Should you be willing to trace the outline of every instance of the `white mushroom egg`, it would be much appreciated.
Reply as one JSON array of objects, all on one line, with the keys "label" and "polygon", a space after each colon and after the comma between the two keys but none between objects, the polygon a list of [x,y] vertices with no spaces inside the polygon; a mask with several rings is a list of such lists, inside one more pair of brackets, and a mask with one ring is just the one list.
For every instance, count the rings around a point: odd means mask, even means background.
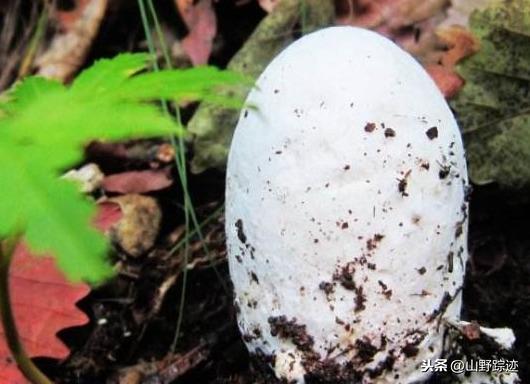
[{"label": "white mushroom egg", "polygon": [[341,383],[409,383],[426,380],[431,373],[420,370],[421,361],[441,357],[445,323],[443,317],[459,318],[464,270],[467,257],[467,174],[461,135],[448,105],[430,77],[414,59],[389,40],[373,32],[351,27],[332,27],[304,36],[280,53],[263,72],[247,100],[249,107],[242,112],[232,142],[227,169],[226,228],[230,271],[235,291],[239,325],[249,350],[267,360],[279,378],[298,383],[320,382]]}]

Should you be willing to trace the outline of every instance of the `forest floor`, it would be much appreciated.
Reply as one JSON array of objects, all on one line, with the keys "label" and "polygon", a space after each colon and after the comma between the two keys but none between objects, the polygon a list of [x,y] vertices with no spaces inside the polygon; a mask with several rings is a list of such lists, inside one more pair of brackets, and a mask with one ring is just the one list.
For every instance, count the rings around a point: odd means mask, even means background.
[{"label": "forest floor", "polygon": [[[186,290],[183,324],[173,359],[166,356],[175,334],[182,283],[180,279],[169,291],[156,317],[150,318],[146,315],[153,306],[159,286],[168,277],[167,262],[163,257],[165,250],[153,251],[160,256],[128,267],[139,272],[134,280],[122,275],[106,287],[96,290],[81,303],[81,307],[99,319],[106,319],[105,324],[92,323],[83,329],[64,332],[63,336],[73,348],[73,356],[59,367],[54,365],[58,383],[93,383],[97,382],[124,383],[123,374],[135,376],[135,372],[153,372],[153,381],[140,381],[144,383],[170,382],[158,377],[171,374],[171,369],[178,369],[174,383],[276,383],[265,365],[250,359],[237,327],[231,287],[225,259],[223,219],[218,215],[205,229],[218,274],[204,260],[204,255],[200,249],[192,255],[193,260],[203,260],[201,265],[189,271]],[[513,328],[516,336],[514,359],[518,361],[521,379],[525,382],[530,378],[530,297],[528,278],[530,271],[530,248],[528,204],[491,187],[475,187],[471,198],[469,243],[471,256],[468,262],[463,297],[463,319],[478,320],[482,326]],[[210,172],[190,179],[200,207],[209,207],[203,214],[204,218],[222,202],[224,191],[223,173]],[[175,194],[166,190],[159,198],[169,206]],[[121,369],[139,361],[147,362],[121,371],[121,376],[116,375]],[[145,323],[134,322],[135,317],[145,316]],[[126,337],[124,331],[129,330],[134,337]],[[432,383],[440,382],[441,378],[434,378]],[[120,296],[121,300],[108,299]]]}]

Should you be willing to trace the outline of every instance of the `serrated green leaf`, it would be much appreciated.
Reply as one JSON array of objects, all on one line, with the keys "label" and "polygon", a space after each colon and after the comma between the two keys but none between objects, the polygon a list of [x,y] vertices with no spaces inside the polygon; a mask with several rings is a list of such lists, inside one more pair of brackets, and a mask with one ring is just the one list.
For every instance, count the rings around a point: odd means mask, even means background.
[{"label": "serrated green leaf", "polygon": [[93,205],[78,192],[76,186],[58,178],[60,172],[81,158],[84,144],[94,139],[110,140],[182,133],[182,129],[152,101],[161,99],[182,100],[199,100],[210,99],[220,104],[232,103],[231,98],[219,98],[216,93],[219,86],[235,84],[242,79],[237,75],[208,68],[168,71],[157,73],[140,72],[149,61],[146,54],[125,54],[111,60],[102,60],[81,74],[69,88],[53,81],[35,77],[27,78],[7,93],[0,103],[0,109],[4,112],[0,119],[0,178],[2,185],[0,192],[0,238],[12,236],[22,229],[26,240],[36,253],[48,252],[56,258],[60,267],[71,279],[98,282],[109,276],[110,268],[105,259],[106,245],[103,236],[89,226],[94,210]]},{"label": "serrated green leaf", "polygon": [[[179,132],[177,125],[171,120],[163,116],[155,105],[130,102],[120,102],[110,103],[90,99],[84,102],[72,102],[62,94],[55,97],[44,98],[32,104],[30,113],[19,114],[5,123],[0,134],[0,139],[7,137],[12,141],[13,145],[24,151],[32,151],[36,155],[42,152],[51,154],[49,165],[54,169],[61,169],[78,160],[82,153],[82,146],[92,139],[111,140],[126,138],[159,136]],[[45,124],[35,124],[35,116],[44,116]],[[51,108],[50,105],[63,105],[63,108]]]},{"label": "serrated green leaf", "polygon": [[464,88],[451,103],[457,115],[466,142],[471,180],[477,183],[497,182],[503,186],[520,188],[530,186],[530,36],[530,3],[524,0],[503,0],[494,2],[489,8],[472,13],[469,24],[473,33],[480,41],[481,50],[458,66],[459,73],[466,81]]},{"label": "serrated green leaf", "polygon": [[64,85],[54,80],[44,78],[37,76],[30,77],[21,82],[16,83],[6,94],[4,103],[1,104],[4,111],[8,114],[15,114],[24,110],[29,105],[35,102],[46,95],[46,97],[53,94],[61,94],[66,92]]},{"label": "serrated green leaf", "polygon": [[60,267],[73,280],[84,279],[95,282],[110,275],[111,270],[105,259],[107,247],[104,237],[89,225],[94,213],[94,206],[83,196],[78,191],[73,183],[53,177],[49,172],[33,159],[22,156],[4,143],[0,143],[0,177],[3,183],[2,195],[17,196],[16,203],[11,199],[0,199],[0,210],[7,221],[0,224],[0,237],[12,235],[12,231],[24,227],[24,237],[30,247],[41,252],[48,252],[54,255]]},{"label": "serrated green leaf", "polygon": [[114,89],[123,83],[132,76],[141,70],[145,68],[150,59],[150,55],[146,53],[126,53],[118,56],[113,59],[101,59],[95,62],[93,66],[82,72],[74,81],[70,90],[75,93],[103,93]]},{"label": "serrated green leaf", "polygon": [[[221,71],[214,67],[203,66],[190,69],[181,70],[177,72],[169,70],[148,73],[134,77],[120,86],[115,91],[118,97],[126,99],[133,97],[149,100],[160,98],[167,99],[202,99],[209,95],[215,95],[210,91],[219,87],[229,85],[240,84],[244,82],[244,77],[233,72]],[[229,97],[225,95],[219,102],[223,102]]]}]

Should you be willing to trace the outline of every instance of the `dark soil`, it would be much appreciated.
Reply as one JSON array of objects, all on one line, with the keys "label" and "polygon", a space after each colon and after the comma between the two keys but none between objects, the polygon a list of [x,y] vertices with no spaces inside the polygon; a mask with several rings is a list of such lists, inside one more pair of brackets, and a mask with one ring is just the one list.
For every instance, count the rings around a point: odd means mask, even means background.
[{"label": "dark soil", "polygon": [[[63,332],[62,336],[72,347],[74,352],[71,358],[60,366],[50,361],[45,365],[58,383],[117,383],[117,370],[145,361],[158,361],[164,358],[171,346],[177,322],[182,283],[182,275],[168,293],[159,312],[153,318],[148,315],[157,288],[168,274],[167,260],[155,258],[136,264],[139,276],[136,280],[121,276],[108,285],[95,291],[81,303],[81,307],[91,314],[94,320],[88,327]],[[527,281],[530,271],[530,238],[528,234],[530,220],[526,214],[530,204],[493,187],[476,187],[471,196],[470,254],[464,290],[464,319],[479,321],[481,325],[495,327],[512,327],[517,337],[514,358],[519,361],[520,375],[524,383],[530,381],[530,286]],[[190,367],[184,363],[183,371],[187,372],[172,383],[276,383],[263,359],[254,356],[251,360],[237,328],[226,263],[221,261],[217,266],[218,274],[208,265],[189,271],[186,292],[186,301],[180,337],[175,352],[183,355],[191,351],[200,362]],[[201,176],[192,177],[192,189],[196,196],[207,196],[197,202],[202,206],[211,201],[221,201],[224,189],[223,174],[216,172],[209,172]],[[223,254],[223,231],[222,220],[217,220],[205,230],[217,233],[217,243],[211,243],[214,252]],[[161,383],[159,373],[154,373],[151,379],[144,379],[143,383]],[[435,378],[431,382],[448,382],[447,379]],[[206,194],[199,193],[204,185],[208,185]],[[158,197],[176,196],[167,192]],[[107,319],[102,326],[101,319]]]}]

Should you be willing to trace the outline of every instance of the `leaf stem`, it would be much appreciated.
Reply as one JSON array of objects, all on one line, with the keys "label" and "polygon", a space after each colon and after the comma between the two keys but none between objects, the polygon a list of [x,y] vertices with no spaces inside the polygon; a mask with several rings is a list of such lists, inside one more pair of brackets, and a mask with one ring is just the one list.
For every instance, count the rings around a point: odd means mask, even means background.
[{"label": "leaf stem", "polygon": [[[181,135],[178,138],[178,145],[173,135],[170,139],[173,146],[180,155],[175,158],[184,197],[185,225],[187,234],[185,243],[186,249],[189,247],[190,229],[190,219],[195,229],[193,232],[197,233],[204,252],[210,261],[210,263],[224,291],[229,294],[229,290],[225,283],[223,278],[214,263],[206,241],[202,232],[202,224],[199,223],[188,188],[185,151],[186,151],[184,140]],[[169,51],[162,32],[156,11],[153,4],[153,0],[146,0],[152,17],[156,34],[160,44],[165,64],[168,68],[172,68],[171,57],[170,59]],[[177,123],[181,126],[183,126],[180,113],[180,109],[177,104],[175,110]],[[189,253],[186,250],[185,256]],[[153,54],[155,54],[153,44]],[[187,258],[185,263],[187,266]]]},{"label": "leaf stem", "polygon": [[302,36],[307,34],[309,32],[308,29],[308,23],[307,16],[308,10],[307,5],[305,0],[302,0],[300,4],[301,24]]},{"label": "leaf stem", "polygon": [[20,370],[29,381],[34,384],[53,384],[40,370],[32,361],[26,353],[20,340],[13,314],[10,300],[9,287],[9,270],[15,247],[18,237],[7,240],[0,241],[0,310],[1,320],[8,346]]},{"label": "leaf stem", "polygon": [[[191,197],[189,193],[187,176],[186,161],[186,149],[184,140],[182,136],[175,137],[171,134],[170,141],[176,152],[175,161],[183,193],[184,224],[186,229],[186,235],[183,242],[184,250],[183,254],[182,281],[181,293],[179,303],[179,312],[175,334],[171,347],[171,351],[175,351],[179,337],[183,321],[183,312],[185,307],[185,303],[187,284],[187,268],[190,251],[191,225],[193,224],[206,254],[210,260],[213,268],[225,292],[229,292],[219,272],[213,262],[202,232],[200,223],[197,218]],[[149,21],[148,10],[154,26],[154,30],[159,42],[165,64],[167,68],[172,68],[171,60],[154,5],[152,0],[137,0],[146,37],[148,49],[154,59],[153,68],[155,72],[161,70],[157,60],[155,45],[151,33],[151,26]],[[176,121],[179,126],[183,127],[181,119],[178,103],[175,107]],[[168,103],[162,99],[161,103],[164,113],[169,116],[169,110]]]},{"label": "leaf stem", "polygon": [[[190,208],[189,201],[186,197],[187,188],[185,154],[183,139],[179,136],[178,144],[173,135],[171,135],[170,140],[171,144],[176,151],[175,161],[180,181],[183,189],[184,201],[184,214],[186,234],[190,232],[189,215]],[[189,253],[189,237],[186,236],[182,274],[182,286],[179,304],[179,313],[175,333],[171,347],[171,351],[175,350],[181,328],[185,303],[187,280],[187,268]],[[156,73],[160,68],[157,59],[156,51],[153,39],[151,35],[150,23],[147,15],[146,4],[150,5],[150,9],[151,17],[155,17],[156,22],[156,13],[152,3],[148,3],[144,0],[138,0],[139,7],[149,52],[154,57],[153,68]],[[169,56],[167,51],[164,46],[163,41],[161,41],[164,58],[168,67],[171,68]],[[161,106],[166,116],[170,116],[168,102],[161,99]],[[176,116],[177,124],[182,127],[180,116],[180,111],[177,104],[176,109]],[[160,33],[160,29],[155,28],[156,34]]]}]

